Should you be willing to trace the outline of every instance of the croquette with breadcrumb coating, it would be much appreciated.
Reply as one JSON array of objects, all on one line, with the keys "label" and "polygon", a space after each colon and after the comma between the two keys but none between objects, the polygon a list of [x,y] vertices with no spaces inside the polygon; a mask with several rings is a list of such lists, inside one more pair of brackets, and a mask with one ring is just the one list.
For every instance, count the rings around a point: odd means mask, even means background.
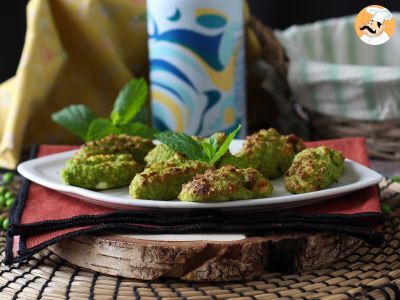
[{"label": "croquette with breadcrumb coating", "polygon": [[303,140],[295,135],[280,135],[274,127],[267,130],[263,129],[247,137],[240,151],[234,155],[224,157],[221,162],[221,165],[232,165],[241,168],[253,168],[259,171],[265,178],[272,179],[282,176],[290,166],[295,155],[299,152],[306,148]]},{"label": "croquette with breadcrumb coating", "polygon": [[124,134],[117,135],[110,135],[99,140],[95,141],[88,142],[82,146],[76,155],[83,157],[88,157],[93,155],[102,154],[128,154],[132,155],[135,161],[141,164],[144,164],[144,158],[151,149],[155,146],[151,140],[147,139],[137,136],[131,136]]},{"label": "croquette with breadcrumb coating", "polygon": [[220,202],[232,200],[241,200],[261,198],[267,197],[271,195],[273,188],[269,180],[263,177],[260,172],[252,168],[242,169],[227,165],[219,169],[211,169],[202,174],[197,175],[193,180],[183,185],[182,190],[178,198],[183,201],[202,202]]},{"label": "croquette with breadcrumb coating", "polygon": [[182,185],[188,182],[195,176],[206,171],[207,169],[212,168],[209,164],[197,161],[189,160],[183,161],[175,161],[159,162],[152,165],[147,168],[141,173],[137,174],[132,181],[129,188],[129,192],[132,197],[136,199],[168,200],[178,199],[177,198],[182,188]]},{"label": "croquette with breadcrumb coating", "polygon": [[164,144],[158,144],[145,156],[144,161],[146,162],[147,166],[150,166],[154,164],[159,162],[174,161],[181,161],[186,159],[186,156],[181,153],[176,152],[166,145]]},{"label": "croquette with breadcrumb coating", "polygon": [[[144,160],[148,166],[159,162],[172,161],[181,161],[187,159],[187,158],[184,154],[176,152],[165,144],[158,144],[147,154]],[[218,132],[207,138],[203,138],[192,136],[192,138],[199,142],[209,142],[213,140],[218,148],[225,142],[226,138],[226,134],[222,132]]]},{"label": "croquette with breadcrumb coating", "polygon": [[65,184],[96,190],[101,190],[128,186],[131,181],[137,173],[141,172],[143,168],[140,164],[134,161],[133,157],[129,154],[109,154],[107,155],[99,154],[83,158],[80,156],[75,156],[66,162],[66,164],[61,173],[62,179]]},{"label": "croquette with breadcrumb coating", "polygon": [[328,187],[339,180],[344,170],[344,155],[339,151],[331,149],[325,146],[321,146],[316,148],[308,148],[296,155],[291,166],[286,173],[284,179],[284,184],[287,190],[292,193],[297,194],[317,191]]}]

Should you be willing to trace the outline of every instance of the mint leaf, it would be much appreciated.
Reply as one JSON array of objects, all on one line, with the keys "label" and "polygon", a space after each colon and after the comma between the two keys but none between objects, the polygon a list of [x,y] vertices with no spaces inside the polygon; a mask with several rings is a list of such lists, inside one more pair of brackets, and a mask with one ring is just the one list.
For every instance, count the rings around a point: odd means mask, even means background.
[{"label": "mint leaf", "polygon": [[234,139],[241,127],[241,124],[239,124],[237,128],[229,134],[224,142],[215,154],[211,161],[212,166],[213,165],[229,150],[229,146],[233,139]]},{"label": "mint leaf", "polygon": [[128,82],[122,89],[118,95],[111,113],[111,120],[114,125],[122,125],[126,124],[132,120],[139,112],[146,101],[147,100],[148,90],[147,84],[143,78],[139,79],[133,79]]},{"label": "mint leaf", "polygon": [[144,138],[150,139],[154,139],[156,134],[160,134],[160,131],[141,123],[138,123],[134,122],[136,123],[131,123],[123,125],[120,128],[123,134],[124,133],[133,136],[140,136]]},{"label": "mint leaf", "polygon": [[218,142],[214,136],[212,136],[208,139],[208,143],[213,147],[214,151],[215,149],[214,153],[215,155],[215,153],[218,149]]},{"label": "mint leaf", "polygon": [[107,119],[98,118],[98,119],[93,120],[90,125],[87,135],[87,141],[90,141],[97,140],[112,134],[120,134],[121,132],[117,127],[113,125],[111,121]]},{"label": "mint leaf", "polygon": [[212,159],[215,154],[216,150],[213,147],[208,141],[203,141],[201,145],[202,145],[203,151],[206,157],[207,157],[207,160],[210,164]]},{"label": "mint leaf", "polygon": [[57,112],[52,114],[52,120],[56,123],[60,125],[70,131],[74,134],[81,138],[82,140],[87,141],[87,134],[89,127],[91,123],[96,117],[95,113],[87,107],[83,105],[71,105]]},{"label": "mint leaf", "polygon": [[191,137],[183,133],[177,133],[166,131],[161,133],[155,136],[159,141],[165,144],[173,150],[180,153],[185,154],[189,159],[194,160],[198,160],[208,162],[207,158],[203,150],[202,144],[196,141]]}]

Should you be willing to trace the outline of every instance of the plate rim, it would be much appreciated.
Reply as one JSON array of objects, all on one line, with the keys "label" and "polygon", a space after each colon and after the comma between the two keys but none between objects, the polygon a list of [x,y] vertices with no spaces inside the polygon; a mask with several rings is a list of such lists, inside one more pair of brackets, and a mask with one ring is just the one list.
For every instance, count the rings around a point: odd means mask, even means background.
[{"label": "plate rim", "polygon": [[[302,206],[302,202],[307,205],[309,201],[321,198],[320,202],[330,198],[353,192],[379,183],[384,177],[374,170],[347,158],[345,160],[346,164],[351,164],[362,169],[363,173],[367,171],[370,178],[355,182],[342,186],[330,188],[318,191],[301,194],[295,194],[284,196],[271,197],[256,199],[240,200],[221,202],[209,202],[205,203],[162,200],[130,199],[114,199],[109,197],[115,197],[100,192],[54,182],[42,177],[33,170],[44,162],[55,160],[55,158],[60,159],[64,156],[69,157],[78,150],[75,149],[28,160],[19,164],[17,170],[21,175],[29,180],[45,187],[71,196],[83,201],[103,206],[126,209],[148,208],[159,209],[179,210],[192,209],[232,209],[245,208],[250,209],[262,206],[266,207],[291,205],[296,206]],[[280,197],[281,201],[275,203]],[[290,199],[281,199],[288,197]],[[237,142],[242,141],[236,139]]]}]

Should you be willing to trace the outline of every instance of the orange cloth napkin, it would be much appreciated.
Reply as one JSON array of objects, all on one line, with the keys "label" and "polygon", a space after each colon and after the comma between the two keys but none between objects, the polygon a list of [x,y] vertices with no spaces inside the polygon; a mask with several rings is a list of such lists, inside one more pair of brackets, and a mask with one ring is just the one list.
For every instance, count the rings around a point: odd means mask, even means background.
[{"label": "orange cloth napkin", "polygon": [[[64,239],[81,234],[115,230],[129,231],[139,233],[178,233],[211,232],[230,233],[235,232],[266,235],[270,233],[303,231],[314,232],[331,232],[348,234],[362,238],[371,243],[377,244],[383,241],[383,236],[378,227],[384,221],[376,186],[368,188],[312,205],[270,212],[248,213],[236,213],[216,212],[208,210],[185,213],[157,212],[150,210],[118,210],[111,208],[94,205],[33,183],[26,181],[17,203],[13,208],[11,216],[11,223],[8,233],[6,251],[7,263],[28,259],[33,254],[50,245]],[[341,139],[306,143],[310,147],[324,145],[342,151],[346,157],[369,167],[369,162],[364,138],[347,138]],[[38,157],[74,149],[74,146],[40,146],[38,153]]]}]

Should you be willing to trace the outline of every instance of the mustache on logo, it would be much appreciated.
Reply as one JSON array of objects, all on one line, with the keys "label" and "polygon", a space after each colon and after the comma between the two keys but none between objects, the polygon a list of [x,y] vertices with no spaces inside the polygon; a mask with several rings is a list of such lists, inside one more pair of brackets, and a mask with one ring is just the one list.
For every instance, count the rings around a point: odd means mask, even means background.
[{"label": "mustache on logo", "polygon": [[361,31],[365,29],[366,29],[371,33],[375,34],[376,32],[376,30],[374,30],[370,27],[366,25],[362,26],[360,29]]}]

